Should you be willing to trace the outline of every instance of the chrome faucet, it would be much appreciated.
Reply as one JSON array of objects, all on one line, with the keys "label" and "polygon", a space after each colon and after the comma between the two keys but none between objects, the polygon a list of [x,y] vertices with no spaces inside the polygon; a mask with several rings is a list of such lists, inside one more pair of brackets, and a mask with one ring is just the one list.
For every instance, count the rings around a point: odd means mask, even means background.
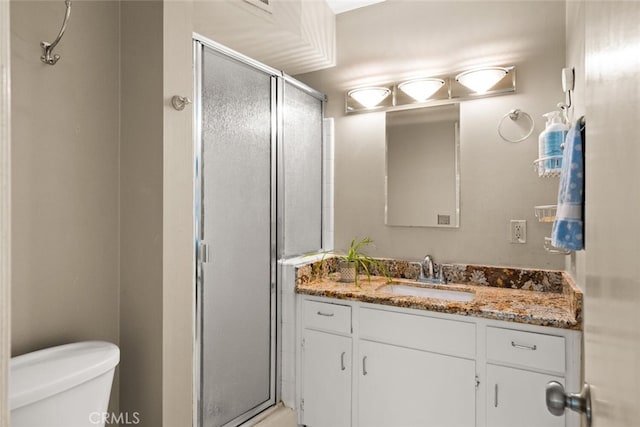
[{"label": "chrome faucet", "polygon": [[429,280],[433,280],[434,278],[434,265],[433,260],[431,255],[426,255],[423,260],[421,264],[421,279]]},{"label": "chrome faucet", "polygon": [[421,263],[415,263],[419,265],[420,273],[417,281],[427,283],[432,283],[441,284],[445,283],[441,264],[438,269],[431,255],[426,255]]}]

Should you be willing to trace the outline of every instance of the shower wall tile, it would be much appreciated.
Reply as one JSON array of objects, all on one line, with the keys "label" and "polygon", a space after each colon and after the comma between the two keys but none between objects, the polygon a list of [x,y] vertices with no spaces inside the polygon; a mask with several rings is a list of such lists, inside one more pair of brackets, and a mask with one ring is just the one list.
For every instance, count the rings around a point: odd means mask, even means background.
[{"label": "shower wall tile", "polygon": [[292,408],[296,408],[296,388],[295,381],[282,381],[281,390],[281,398],[283,402],[287,407]]},{"label": "shower wall tile", "polygon": [[296,327],[297,323],[296,300],[296,296],[295,292],[297,267],[318,261],[324,257],[321,255],[303,256],[278,261],[280,272],[280,280],[279,287],[280,291],[281,311],[280,327],[281,347],[279,351],[280,361],[280,375],[281,399],[288,407],[296,408],[297,396],[296,384],[295,384],[297,352],[296,343],[297,332]]},{"label": "shower wall tile", "polygon": [[334,165],[335,161],[334,126],[334,118],[326,118],[323,122],[324,139],[323,150],[323,213],[323,227],[322,238],[324,250],[330,250],[334,248]]},{"label": "shower wall tile", "polygon": [[288,381],[295,382],[295,352],[286,352],[282,351],[282,358],[283,362],[288,362],[283,364],[282,371],[282,381]]}]

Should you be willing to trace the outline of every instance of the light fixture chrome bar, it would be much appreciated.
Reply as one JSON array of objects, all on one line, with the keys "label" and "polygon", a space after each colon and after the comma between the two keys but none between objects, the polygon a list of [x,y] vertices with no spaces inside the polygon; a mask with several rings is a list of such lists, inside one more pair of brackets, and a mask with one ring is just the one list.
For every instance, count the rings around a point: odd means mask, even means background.
[{"label": "light fixture chrome bar", "polygon": [[376,87],[389,88],[391,95],[373,107],[365,107],[349,95],[353,90],[365,88],[360,86],[349,90],[345,93],[345,112],[348,114],[373,112],[394,111],[447,104],[453,101],[457,102],[512,93],[516,92],[516,71],[515,66],[500,67],[507,70],[507,74],[490,89],[482,93],[476,93],[455,80],[455,76],[463,73],[441,76],[436,76],[422,79],[437,80],[445,81],[443,85],[424,101],[417,101],[402,90],[401,86],[413,81],[422,80],[419,78],[409,79],[397,82],[389,82],[367,86],[372,88]]}]

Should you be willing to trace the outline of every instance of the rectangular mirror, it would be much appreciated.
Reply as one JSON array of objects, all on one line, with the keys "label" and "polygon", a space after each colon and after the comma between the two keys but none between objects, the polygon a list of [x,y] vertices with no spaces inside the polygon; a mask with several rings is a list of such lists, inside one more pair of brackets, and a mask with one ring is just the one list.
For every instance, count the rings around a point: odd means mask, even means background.
[{"label": "rectangular mirror", "polygon": [[459,142],[459,104],[448,104],[438,106],[386,112],[386,224],[392,226],[442,227],[459,228],[460,201]]}]

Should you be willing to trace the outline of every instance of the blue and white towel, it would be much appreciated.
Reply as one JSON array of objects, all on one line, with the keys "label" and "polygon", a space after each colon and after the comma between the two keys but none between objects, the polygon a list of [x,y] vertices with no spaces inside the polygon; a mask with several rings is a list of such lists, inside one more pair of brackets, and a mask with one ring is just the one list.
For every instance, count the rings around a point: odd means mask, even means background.
[{"label": "blue and white towel", "polygon": [[584,249],[584,220],[583,215],[584,193],[584,147],[581,135],[581,121],[579,120],[566,135],[564,147],[556,216],[553,226],[551,238],[553,246],[574,251]]}]

